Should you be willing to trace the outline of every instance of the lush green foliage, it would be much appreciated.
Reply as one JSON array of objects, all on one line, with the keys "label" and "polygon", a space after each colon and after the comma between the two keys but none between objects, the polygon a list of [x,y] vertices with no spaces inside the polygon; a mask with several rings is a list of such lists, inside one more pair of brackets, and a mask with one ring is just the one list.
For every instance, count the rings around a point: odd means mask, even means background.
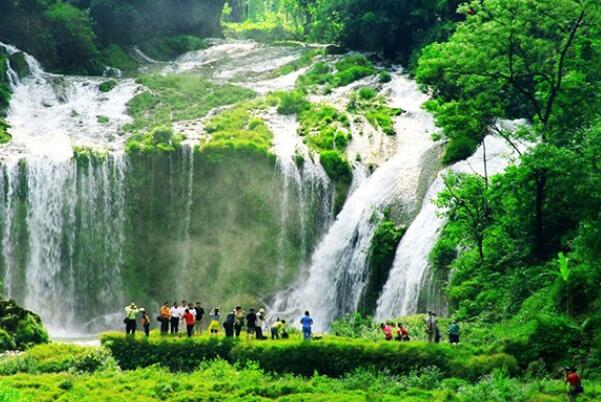
[{"label": "lush green foliage", "polygon": [[46,373],[73,372],[93,372],[104,369],[116,367],[116,363],[107,349],[95,347],[87,347],[58,343],[51,343],[35,346],[20,354],[6,357],[0,359],[0,375],[5,376],[21,373],[37,374]]},{"label": "lush green foliage", "polygon": [[99,85],[99,90],[102,92],[109,92],[115,88],[118,84],[116,80],[109,80],[104,82]]},{"label": "lush green foliage", "polygon": [[361,296],[358,309],[360,313],[368,315],[374,313],[377,306],[377,300],[388,278],[388,275],[393,263],[397,247],[406,230],[406,226],[398,226],[395,222],[385,218],[379,223],[369,248],[368,261],[369,272],[366,285]]},{"label": "lush green foliage", "polygon": [[137,130],[170,124],[177,121],[198,119],[204,116],[211,110],[216,107],[235,103],[254,96],[254,91],[230,85],[218,86],[201,77],[189,75],[151,75],[139,77],[138,82],[149,89],[137,95],[128,103],[128,111],[135,119],[133,123],[126,126],[126,130]]},{"label": "lush green foliage", "polygon": [[205,126],[206,131],[210,134],[209,138],[202,141],[200,148],[202,154],[208,156],[211,161],[216,162],[220,161],[224,162],[228,160],[228,156],[232,153],[251,155],[256,154],[261,154],[265,156],[271,156],[270,151],[272,144],[273,133],[269,129],[261,118],[257,117],[253,114],[253,109],[259,105],[255,102],[246,102],[238,105],[217,115],[209,120]]},{"label": "lush green foliage", "polygon": [[42,324],[39,316],[32,312],[24,309],[11,300],[0,300],[0,351],[20,349],[21,350],[30,347],[36,344],[48,342],[48,335]]},{"label": "lush green foliage", "polygon": [[203,39],[198,37],[187,35],[180,35],[176,36],[155,37],[150,40],[144,41],[139,46],[142,51],[148,56],[155,60],[162,61],[169,61],[174,59],[180,55],[190,51],[194,51],[207,48],[208,46],[207,42]]},{"label": "lush green foliage", "polygon": [[[443,378],[440,371],[432,367],[413,371],[407,376],[394,376],[382,370],[358,370],[336,379],[316,374],[309,378],[287,375],[274,375],[265,372],[252,363],[245,366],[229,364],[221,359],[201,364],[193,373],[170,373],[159,366],[122,372],[108,366],[93,374],[67,372],[50,374],[19,374],[0,378],[0,399],[11,402],[57,400],[64,401],[77,399],[91,401],[124,400],[150,401],[171,400],[175,401],[196,400],[238,401],[242,400],[299,402],[304,401],[366,402],[373,400],[392,402],[400,399],[412,401],[442,400],[467,402],[476,400],[499,401],[530,401],[534,400],[565,401],[565,385],[559,380],[536,379],[526,382],[510,378],[503,372],[497,371],[473,384],[457,378]],[[601,395],[599,384],[588,381],[583,401],[594,400]]]},{"label": "lush green foliage", "polygon": [[207,36],[220,34],[219,23],[223,2],[198,1],[174,4],[164,0],[139,1],[135,0],[122,1],[108,0],[70,1],[66,0],[30,1],[7,0],[0,4],[0,40],[11,43],[34,55],[50,70],[70,73],[91,74],[101,74],[104,69],[104,64],[130,71],[135,69],[135,63],[122,52],[122,46],[141,45],[158,59],[171,58],[184,51],[197,49],[203,46],[202,40],[185,35]]},{"label": "lush green foliage", "polygon": [[142,154],[152,154],[158,152],[163,152],[170,153],[180,149],[181,147],[181,142],[183,139],[181,135],[175,135],[169,127],[162,126],[164,127],[156,127],[144,134],[136,134],[130,137],[127,142],[126,147],[127,152],[131,154],[141,153]]},{"label": "lush green foliage", "polygon": [[249,39],[264,42],[272,42],[298,40],[302,38],[301,34],[295,27],[275,22],[256,22],[246,21],[242,23],[228,23],[224,24],[225,31],[224,34],[228,37],[239,39]]},{"label": "lush green foliage", "polygon": [[319,62],[313,65],[309,71],[298,78],[297,87],[314,90],[317,86],[321,86],[325,85],[325,91],[328,92],[332,88],[345,86],[362,78],[377,73],[374,66],[364,55],[349,55],[337,62],[334,67],[325,62]]},{"label": "lush green foliage", "polygon": [[266,371],[278,373],[289,373],[309,376],[316,372],[325,375],[339,377],[360,368],[385,368],[392,374],[407,374],[414,370],[434,366],[446,375],[474,379],[497,368],[504,367],[511,371],[515,370],[515,359],[507,355],[499,354],[476,356],[463,349],[454,348],[448,345],[434,345],[423,342],[401,343],[375,342],[362,339],[353,340],[342,338],[325,338],[311,342],[301,342],[298,337],[276,342],[238,341],[234,339],[209,337],[200,337],[182,340],[177,338],[156,336],[149,339],[142,337],[136,339],[120,334],[105,334],[102,339],[103,345],[110,349],[122,368],[131,369],[159,364],[176,371],[192,371],[203,361],[218,358],[243,364],[256,362]]},{"label": "lush green foliage", "polygon": [[394,125],[395,118],[403,112],[400,108],[392,108],[386,105],[386,98],[378,95],[375,89],[366,87],[360,89],[352,94],[347,108],[349,112],[361,114],[375,127],[379,127],[386,135],[396,135]]}]

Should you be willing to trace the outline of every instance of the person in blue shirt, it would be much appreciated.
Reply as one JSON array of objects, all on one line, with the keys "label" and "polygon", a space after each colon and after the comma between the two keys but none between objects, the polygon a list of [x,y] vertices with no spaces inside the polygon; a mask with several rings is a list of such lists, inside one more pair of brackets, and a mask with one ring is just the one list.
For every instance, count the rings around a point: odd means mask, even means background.
[{"label": "person in blue shirt", "polygon": [[310,340],[312,335],[312,330],[313,320],[310,316],[310,315],[309,311],[306,311],[304,316],[305,317],[301,318],[300,322],[302,326],[303,339],[306,340]]}]

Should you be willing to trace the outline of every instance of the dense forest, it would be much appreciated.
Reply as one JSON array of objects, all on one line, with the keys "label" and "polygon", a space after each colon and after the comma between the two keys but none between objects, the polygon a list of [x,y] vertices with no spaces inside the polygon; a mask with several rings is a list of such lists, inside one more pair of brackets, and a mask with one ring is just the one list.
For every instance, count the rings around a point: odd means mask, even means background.
[{"label": "dense forest", "polygon": [[[372,65],[401,65],[430,97],[424,107],[432,114],[439,129],[434,137],[444,145],[443,164],[447,166],[471,156],[490,133],[503,139],[520,156],[505,172],[491,177],[483,166],[484,175],[451,173],[445,177],[445,188],[434,201],[447,220],[429,258],[448,305],[449,316],[464,324],[475,341],[483,345],[501,338],[504,351],[518,359],[513,369],[530,374],[540,371],[556,374],[563,365],[578,364],[592,377],[601,375],[601,164],[601,5],[598,0],[182,0],[7,0],[0,2],[0,41],[16,45],[39,59],[51,71],[69,74],[103,75],[108,67],[118,68],[126,74],[136,69],[139,63],[132,51],[136,46],[158,60],[168,60],[184,52],[207,46],[203,38],[226,35],[269,42],[297,41],[326,44],[328,53],[365,52]],[[8,56],[0,50],[0,141],[6,126],[3,119],[11,95],[8,83],[1,80]],[[357,336],[374,324],[357,316],[332,326],[342,335]],[[278,95],[291,102],[291,114],[319,115],[303,103],[307,90],[301,86],[292,94]],[[403,231],[391,223],[381,248],[390,250],[379,259],[389,266]],[[519,130],[505,130],[500,120],[521,120]],[[347,192],[352,176],[348,162],[341,168]],[[376,299],[365,301],[373,311]]]}]

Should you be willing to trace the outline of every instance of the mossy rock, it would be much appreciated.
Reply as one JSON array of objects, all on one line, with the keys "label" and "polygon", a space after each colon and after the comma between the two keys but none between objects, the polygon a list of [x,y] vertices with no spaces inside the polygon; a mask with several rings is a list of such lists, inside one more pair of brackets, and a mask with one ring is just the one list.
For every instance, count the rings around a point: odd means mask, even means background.
[{"label": "mossy rock", "polygon": [[99,85],[99,89],[101,92],[106,93],[112,91],[118,84],[116,80],[109,80],[104,82]]},{"label": "mossy rock", "polygon": [[36,314],[17,305],[15,301],[11,300],[0,300],[0,339],[0,351],[15,349],[24,349],[37,344],[48,342],[48,335],[39,316]]},{"label": "mossy rock", "polygon": [[22,52],[18,52],[8,56],[10,64],[13,69],[21,79],[27,76],[30,72],[27,62],[25,58],[25,54]]}]

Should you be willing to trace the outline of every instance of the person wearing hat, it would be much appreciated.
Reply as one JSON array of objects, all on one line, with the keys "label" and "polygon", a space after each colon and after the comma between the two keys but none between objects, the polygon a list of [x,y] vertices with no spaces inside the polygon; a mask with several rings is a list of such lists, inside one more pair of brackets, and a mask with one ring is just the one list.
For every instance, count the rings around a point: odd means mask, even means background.
[{"label": "person wearing hat", "polygon": [[142,315],[142,319],[141,323],[144,330],[145,336],[149,337],[150,329],[150,319],[145,309],[140,307],[139,311]]},{"label": "person wearing hat", "polygon": [[235,317],[234,328],[234,332],[236,337],[239,337],[243,326],[244,326],[244,322],[246,314],[244,310],[243,310],[241,306],[237,306],[234,311]]},{"label": "person wearing hat", "polygon": [[255,330],[256,334],[256,339],[262,340],[267,339],[267,338],[263,336],[263,326],[265,322],[266,318],[266,312],[264,308],[260,308],[257,314],[256,326]]},{"label": "person wearing hat", "polygon": [[126,327],[126,335],[135,335],[136,329],[136,317],[139,310],[135,304],[136,303],[131,303],[129,306],[125,307],[126,316],[124,320]]}]

